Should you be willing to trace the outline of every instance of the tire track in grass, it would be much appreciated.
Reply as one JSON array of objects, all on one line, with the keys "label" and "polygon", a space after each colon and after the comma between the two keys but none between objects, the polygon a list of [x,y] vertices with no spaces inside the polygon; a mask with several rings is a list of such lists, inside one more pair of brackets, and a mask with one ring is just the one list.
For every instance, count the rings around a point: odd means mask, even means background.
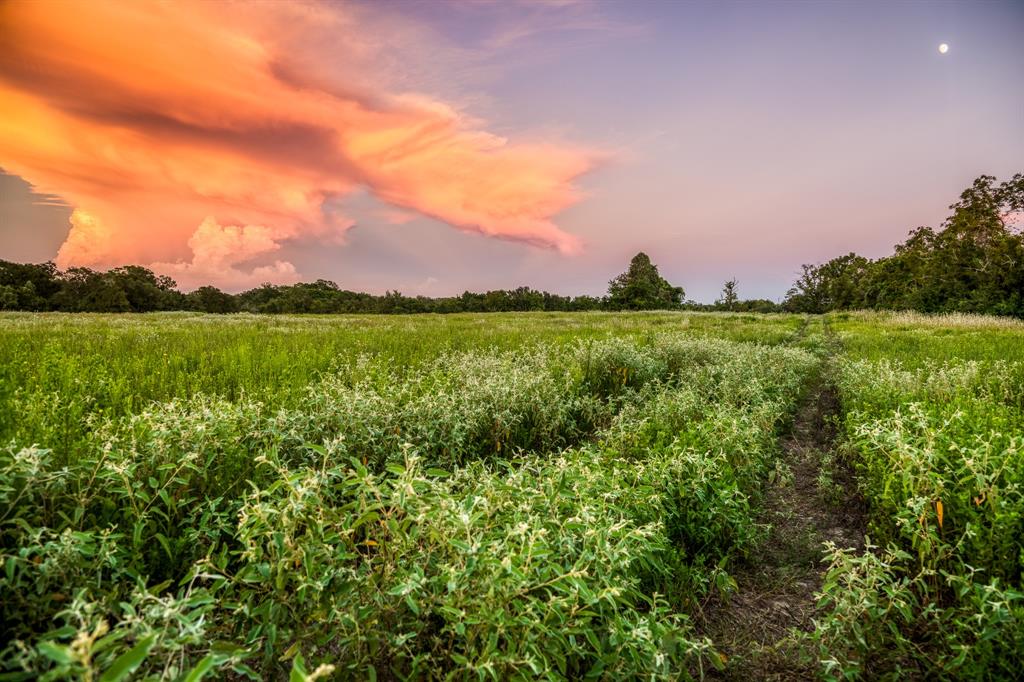
[{"label": "tire track in grass", "polygon": [[817,677],[817,655],[807,635],[813,631],[817,610],[815,593],[820,589],[827,565],[823,560],[823,543],[830,541],[862,551],[866,524],[866,508],[856,491],[855,478],[836,450],[837,418],[841,406],[832,380],[833,362],[838,344],[824,320],[820,321],[827,348],[820,373],[813,380],[797,410],[791,430],[780,438],[780,466],[765,487],[760,522],[768,527],[765,541],[731,571],[736,586],[730,595],[714,595],[703,608],[701,628],[726,658],[725,670],[712,673],[714,678],[736,680],[801,680]]}]

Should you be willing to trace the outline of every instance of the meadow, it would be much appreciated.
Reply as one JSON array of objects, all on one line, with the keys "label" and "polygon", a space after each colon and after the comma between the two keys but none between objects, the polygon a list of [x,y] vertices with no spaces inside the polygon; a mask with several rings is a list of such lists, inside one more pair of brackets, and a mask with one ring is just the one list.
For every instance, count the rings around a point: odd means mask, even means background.
[{"label": "meadow", "polygon": [[763,652],[726,656],[703,625],[707,604],[736,592],[735,569],[757,561],[767,537],[765,486],[787,484],[787,461],[779,443],[816,387],[832,386],[839,396],[836,449],[821,453],[820,503],[843,515],[826,483],[850,471],[866,514],[867,551],[824,545],[814,631],[791,633],[802,660],[824,678],[957,677],[1011,679],[1020,671],[1024,639],[1024,324],[1002,318],[874,313],[795,315],[594,312],[392,316],[118,315],[0,314],[0,617],[0,679],[404,679],[681,679],[728,675]]},{"label": "meadow", "polygon": [[867,532],[874,546],[860,555],[833,548],[821,599],[827,612],[817,631],[824,666],[835,676],[878,678],[905,675],[968,679],[1019,679],[1024,673],[1024,341],[1024,323],[1018,320],[965,315],[855,314],[836,315],[835,326],[844,348],[835,380],[843,403],[841,425],[843,454],[853,466],[870,514]]}]

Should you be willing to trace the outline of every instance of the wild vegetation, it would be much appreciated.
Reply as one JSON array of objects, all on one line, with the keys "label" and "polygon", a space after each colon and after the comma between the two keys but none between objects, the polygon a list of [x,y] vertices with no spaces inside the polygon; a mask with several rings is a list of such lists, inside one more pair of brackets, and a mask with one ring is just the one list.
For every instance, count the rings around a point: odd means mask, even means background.
[{"label": "wild vegetation", "polygon": [[[47,333],[65,324],[61,319],[9,317],[7,354],[17,354],[28,338],[48,346],[54,362],[109,364],[108,372],[85,390],[46,391],[49,364],[7,363],[25,373],[4,385],[15,410],[39,403],[38,419],[5,425],[14,439],[2,458],[4,571],[2,591],[6,667],[27,677],[108,674],[123,670],[174,678],[228,669],[260,677],[292,669],[299,656],[345,677],[438,675],[456,669],[489,676],[678,675],[717,662],[710,644],[694,635],[685,606],[710,587],[727,557],[748,550],[757,533],[749,518],[760,478],[771,463],[776,428],[784,422],[814,356],[798,349],[709,338],[749,335],[740,320],[639,318],[599,318],[572,333],[542,317],[534,325],[542,341],[486,343],[501,332],[465,319],[460,349],[422,346],[424,334],[442,336],[450,318],[418,319],[413,330],[354,329],[353,319],[328,324],[354,347],[273,405],[258,400],[286,384],[250,367],[282,359],[250,351],[267,333],[263,319],[222,323],[192,318],[230,348],[222,368],[234,381],[210,371],[207,386],[183,387],[188,367],[149,383],[153,390],[182,389],[161,401],[125,404],[126,396],[147,393],[132,381],[165,364],[161,353],[104,362],[109,345],[154,335],[174,361],[191,358],[195,347],[177,351],[168,340],[191,336],[180,318],[162,330],[128,318],[88,318],[62,336]],[[311,345],[318,332],[294,320],[278,343]],[[780,343],[792,335],[798,320],[754,321]],[[386,346],[355,349],[360,340],[404,338],[398,354]],[[73,409],[83,427],[70,435],[58,415]],[[656,331],[665,322],[693,333]],[[97,345],[71,350],[84,337]]]},{"label": "wild vegetation", "polygon": [[826,612],[817,632],[825,665],[832,674],[873,678],[911,676],[971,679],[1017,679],[1024,670],[1024,373],[1024,324],[1013,320],[964,316],[931,318],[908,315],[877,316],[843,315],[835,323],[848,349],[840,363],[837,384],[843,404],[842,437],[870,513],[871,551],[856,554],[833,547],[822,597]]},{"label": "wild vegetation", "polygon": [[318,317],[38,315],[0,314],[0,550],[0,614],[4,627],[0,666],[4,679],[199,679],[209,677],[400,679],[668,679],[741,674],[766,661],[762,651],[737,649],[708,624],[717,605],[749,598],[751,570],[778,540],[774,507],[798,509],[787,439],[827,384],[837,391],[835,420],[837,450],[802,453],[800,502],[820,516],[843,517],[859,489],[869,510],[868,549],[809,538],[799,558],[776,550],[775,563],[802,562],[820,594],[785,608],[809,614],[784,634],[796,669],[836,679],[939,675],[1011,679],[1019,669],[1022,634],[1024,363],[1020,324],[1009,319],[856,313],[822,319],[790,315],[672,313]]}]

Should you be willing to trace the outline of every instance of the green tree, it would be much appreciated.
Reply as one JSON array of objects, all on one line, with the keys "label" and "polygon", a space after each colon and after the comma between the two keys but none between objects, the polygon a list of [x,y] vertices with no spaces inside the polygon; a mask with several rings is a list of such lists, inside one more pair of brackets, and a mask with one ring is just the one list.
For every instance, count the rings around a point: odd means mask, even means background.
[{"label": "green tree", "polygon": [[62,285],[60,291],[55,294],[51,302],[56,309],[69,312],[130,312],[132,308],[125,292],[121,287],[119,278],[108,273],[95,271],[84,267],[72,267],[62,273]]},{"label": "green tree", "polygon": [[19,310],[17,290],[12,286],[4,284],[0,286],[0,310]]},{"label": "green tree", "polygon": [[239,311],[239,304],[235,297],[212,286],[203,286],[188,294],[186,298],[192,309],[209,313],[232,313]]},{"label": "green tree", "polygon": [[685,295],[683,288],[674,286],[661,277],[657,268],[646,254],[641,252],[634,256],[630,263],[628,270],[610,281],[606,302],[609,308],[615,310],[637,310],[674,309],[680,306]]},{"label": "green tree", "polygon": [[749,299],[737,302],[735,309],[737,311],[745,312],[768,313],[779,313],[782,309],[780,305],[768,299]]},{"label": "green tree", "polygon": [[145,267],[134,265],[129,265],[112,269],[106,273],[124,292],[131,310],[135,312],[145,312],[172,309],[176,302],[176,283],[170,277],[157,275]]},{"label": "green tree", "polygon": [[33,311],[47,310],[50,306],[51,298],[62,289],[60,273],[53,262],[37,264],[21,264],[0,260],[0,286],[9,286],[14,292],[18,299],[13,309]]},{"label": "green tree", "polygon": [[825,306],[824,301],[825,297],[820,270],[818,266],[803,264],[801,268],[801,273],[787,293],[783,308],[791,312],[811,313],[815,314],[825,312]]},{"label": "green tree", "polygon": [[1019,174],[999,185],[993,176],[978,177],[950,208],[952,213],[938,230],[923,226],[912,230],[904,242],[896,246],[893,256],[871,261],[852,253],[816,266],[804,265],[801,274],[788,293],[784,304],[787,310],[816,313],[830,310],[863,307],[882,309],[910,309],[926,312],[972,312],[1024,316],[1024,236],[1009,218],[1024,211],[1024,175]]}]

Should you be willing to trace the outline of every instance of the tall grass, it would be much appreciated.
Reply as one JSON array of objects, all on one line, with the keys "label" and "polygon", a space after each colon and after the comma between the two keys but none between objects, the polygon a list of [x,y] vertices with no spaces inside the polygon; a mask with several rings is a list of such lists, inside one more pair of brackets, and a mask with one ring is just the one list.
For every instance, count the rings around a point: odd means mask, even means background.
[{"label": "tall grass", "polygon": [[[4,549],[0,596],[7,637],[2,666],[14,677],[111,675],[129,671],[171,679],[228,673],[270,678],[324,664],[342,678],[467,676],[480,678],[685,677],[721,662],[711,643],[695,634],[686,613],[698,597],[722,582],[729,558],[749,550],[757,535],[752,517],[761,479],[773,462],[776,432],[786,421],[816,358],[805,351],[648,331],[598,334],[513,345],[508,349],[449,349],[404,362],[383,353],[361,353],[320,372],[285,401],[199,393],[147,404],[129,413],[93,411],[73,450],[11,444],[0,457],[0,531]],[[730,317],[709,317],[708,327],[728,336]]]},{"label": "tall grass", "polygon": [[93,425],[107,418],[119,419],[146,409],[151,403],[202,396],[234,401],[244,398],[258,401],[270,409],[296,405],[304,400],[307,387],[319,377],[347,370],[361,356],[386,358],[397,376],[442,354],[485,349],[512,350],[542,343],[555,349],[587,339],[626,338],[642,343],[661,331],[684,331],[693,335],[782,344],[800,323],[799,317],[685,313],[543,313],[388,316],[218,316],[177,313],[122,315],[0,313],[0,442],[36,443],[69,458],[76,457]]},{"label": "tall grass", "polygon": [[[343,679],[687,679],[724,664],[713,643],[698,634],[690,617],[711,591],[731,589],[730,563],[755,551],[764,534],[758,511],[763,483],[776,466],[777,440],[833,341],[795,316],[588,313],[387,317],[124,316],[0,315],[0,618],[3,624],[0,672],[4,679],[233,677],[310,679],[330,675]],[[841,444],[870,508],[870,552],[831,549],[816,633],[825,677],[1012,679],[1020,673],[1024,634],[1024,351],[1019,327],[991,318],[845,313],[828,318],[837,335]]]},{"label": "tall grass", "polygon": [[831,677],[896,677],[908,675],[973,679],[1012,679],[1021,675],[1024,646],[1024,383],[1024,344],[1017,326],[985,318],[923,321],[885,315],[875,327],[871,317],[860,316],[845,337],[850,356],[841,363],[839,387],[845,413],[843,427],[846,443],[871,509],[870,534],[878,548],[862,557],[836,549],[832,555],[832,567],[823,592],[823,604],[830,609],[818,628],[826,670]]}]

